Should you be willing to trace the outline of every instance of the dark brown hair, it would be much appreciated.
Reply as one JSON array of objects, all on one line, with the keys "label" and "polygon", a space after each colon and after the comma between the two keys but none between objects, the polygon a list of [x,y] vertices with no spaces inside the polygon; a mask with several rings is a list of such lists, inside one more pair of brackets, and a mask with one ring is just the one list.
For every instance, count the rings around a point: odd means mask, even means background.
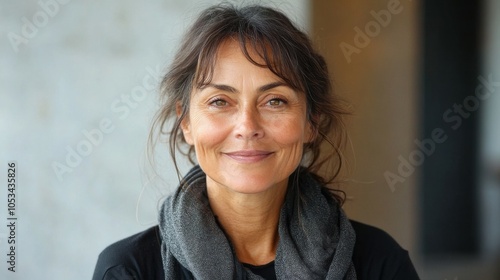
[{"label": "dark brown hair", "polygon": [[[306,96],[307,106],[307,117],[316,136],[312,142],[305,144],[302,165],[323,183],[331,186],[339,173],[343,159],[340,149],[345,137],[345,133],[342,116],[346,113],[341,101],[333,92],[326,64],[322,56],[315,50],[306,34],[298,29],[284,14],[272,8],[254,5],[239,8],[226,4],[211,7],[203,11],[185,35],[180,47],[170,67],[161,84],[161,107],[154,121],[150,139],[150,146],[157,133],[170,135],[169,145],[172,158],[177,170],[176,149],[186,156],[194,163],[194,149],[191,145],[183,151],[180,144],[186,144],[180,126],[182,120],[188,114],[191,91],[210,82],[219,46],[226,40],[230,38],[239,42],[242,51],[249,61],[259,66],[268,68],[291,87]],[[250,56],[249,49],[255,51],[266,64],[260,64]],[[317,175],[326,162],[334,163],[327,170],[323,170],[324,176]],[[330,153],[326,153],[320,148],[325,141],[334,149],[329,148]],[[334,195],[341,204],[345,198],[334,191]],[[169,124],[169,120],[174,120],[173,124]],[[169,131],[164,131],[170,126]]]}]

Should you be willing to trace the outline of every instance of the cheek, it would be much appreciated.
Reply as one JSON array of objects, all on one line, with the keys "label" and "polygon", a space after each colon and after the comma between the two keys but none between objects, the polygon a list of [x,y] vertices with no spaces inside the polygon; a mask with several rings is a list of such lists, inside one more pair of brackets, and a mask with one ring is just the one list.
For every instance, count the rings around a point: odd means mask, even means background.
[{"label": "cheek", "polygon": [[207,116],[192,116],[191,119],[191,133],[194,146],[197,154],[209,152],[206,150],[215,149],[217,145],[222,143],[226,139],[228,135],[227,128],[224,122],[219,121],[221,120],[215,120]]},{"label": "cheek", "polygon": [[307,140],[308,135],[307,130],[307,126],[302,124],[305,122],[299,118],[278,118],[272,122],[272,128],[270,131],[273,135],[276,142],[278,142],[282,145],[298,145],[302,146]]}]

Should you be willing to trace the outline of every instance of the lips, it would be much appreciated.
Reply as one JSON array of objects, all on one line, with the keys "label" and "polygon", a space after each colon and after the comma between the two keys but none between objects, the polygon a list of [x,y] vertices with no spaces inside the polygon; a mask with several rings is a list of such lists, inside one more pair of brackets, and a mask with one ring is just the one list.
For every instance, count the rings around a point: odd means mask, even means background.
[{"label": "lips", "polygon": [[223,153],[227,156],[239,162],[246,163],[251,163],[258,162],[267,158],[273,154],[274,153],[269,151],[255,150],[244,150],[240,151],[236,151],[227,153]]}]

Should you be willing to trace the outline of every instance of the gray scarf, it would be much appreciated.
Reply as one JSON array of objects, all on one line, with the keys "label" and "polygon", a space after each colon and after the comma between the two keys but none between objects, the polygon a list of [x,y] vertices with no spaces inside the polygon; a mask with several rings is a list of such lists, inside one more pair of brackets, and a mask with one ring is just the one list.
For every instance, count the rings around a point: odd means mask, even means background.
[{"label": "gray scarf", "polygon": [[[312,176],[299,168],[290,177],[284,204],[281,210],[278,228],[279,240],[275,262],[276,279],[344,279],[349,280],[357,278],[352,261],[352,255],[355,242],[355,233],[348,219],[338,204]],[[195,279],[262,279],[243,266],[237,259],[229,242],[216,220],[210,207],[206,191],[206,176],[197,165],[186,175],[177,191],[166,199],[160,212],[159,223],[162,239],[162,256],[166,279],[181,279],[178,263],[192,273]]]}]

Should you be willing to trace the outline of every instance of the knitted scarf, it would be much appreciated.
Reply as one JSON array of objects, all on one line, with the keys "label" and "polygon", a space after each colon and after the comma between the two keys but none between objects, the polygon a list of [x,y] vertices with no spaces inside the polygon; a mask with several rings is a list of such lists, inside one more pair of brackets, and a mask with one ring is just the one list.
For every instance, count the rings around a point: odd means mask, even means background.
[{"label": "knitted scarf", "polygon": [[[352,255],[355,242],[355,233],[348,219],[338,204],[310,174],[298,168],[290,177],[286,196],[281,210],[278,228],[279,240],[275,261],[275,268],[277,279],[357,279],[352,260]],[[210,207],[206,190],[206,176],[198,165],[185,176],[176,192],[165,200],[160,213],[159,222],[162,239],[162,257],[166,279],[181,279],[178,263],[192,273],[195,279],[262,279],[243,266],[237,259],[230,243],[218,224]]]}]

